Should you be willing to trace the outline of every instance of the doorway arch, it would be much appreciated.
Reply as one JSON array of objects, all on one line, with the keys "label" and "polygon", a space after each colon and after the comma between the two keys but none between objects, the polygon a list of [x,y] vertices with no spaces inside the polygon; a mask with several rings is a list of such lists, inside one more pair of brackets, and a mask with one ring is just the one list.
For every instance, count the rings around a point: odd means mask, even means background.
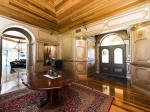
[{"label": "doorway arch", "polygon": [[104,46],[117,45],[125,44],[125,43],[121,36],[117,34],[113,33],[109,34],[108,34],[102,37],[102,39],[100,41],[100,46]]},{"label": "doorway arch", "polygon": [[99,52],[100,56],[99,54],[100,73],[105,74],[114,75],[112,76],[121,77],[126,77],[126,45],[124,41],[121,36],[114,33],[109,34],[105,35],[104,35],[100,41]]},{"label": "doorway arch", "polygon": [[[26,66],[27,64],[26,68],[28,74],[29,73],[33,72],[34,67],[33,66],[34,62],[33,61],[33,43],[35,40],[34,36],[33,35],[28,29],[21,26],[11,26],[6,28],[1,32],[0,41],[0,80],[2,76],[2,38],[4,33],[10,31],[16,31],[22,33],[24,36],[25,34],[25,37],[27,41],[27,57]],[[1,79],[0,81],[0,90],[1,88]]]}]

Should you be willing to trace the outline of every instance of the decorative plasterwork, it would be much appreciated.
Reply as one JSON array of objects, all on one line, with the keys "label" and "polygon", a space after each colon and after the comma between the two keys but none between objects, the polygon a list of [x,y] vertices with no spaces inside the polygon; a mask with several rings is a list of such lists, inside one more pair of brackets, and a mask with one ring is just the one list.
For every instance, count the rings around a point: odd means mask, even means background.
[{"label": "decorative plasterwork", "polygon": [[135,61],[146,61],[150,60],[150,51],[146,49],[149,49],[150,47],[150,40],[146,39],[143,39],[141,40],[136,41],[135,46],[135,50],[134,48],[135,52],[134,51],[135,55]]},{"label": "decorative plasterwork", "polygon": [[76,62],[75,65],[75,69],[76,73],[84,73],[85,75],[86,71],[86,62]]},{"label": "decorative plasterwork", "polygon": [[57,34],[54,32],[47,32],[40,30],[39,30],[37,39],[39,40],[37,41],[49,43],[56,45],[54,44],[59,44],[59,40]]},{"label": "decorative plasterwork", "polygon": [[134,12],[128,13],[114,18],[109,20],[107,23],[107,26],[111,27],[112,26],[125,25],[130,23],[134,21],[138,21],[141,20],[149,18],[148,17],[149,8],[147,7],[142,9],[141,9]]},{"label": "decorative plasterwork", "polygon": [[147,91],[148,90],[149,92],[150,88],[150,74],[149,76],[150,72],[150,69],[148,68],[140,67],[136,67],[134,66],[132,70],[132,74],[133,72],[132,77],[132,84],[138,86],[142,89]]},{"label": "decorative plasterwork", "polygon": [[87,30],[85,31],[86,35],[90,36],[93,35],[103,33],[110,32],[118,30],[127,29],[131,26],[137,23],[150,20],[150,6],[149,4],[144,6],[125,12],[124,13],[113,16],[112,17],[97,21],[90,24],[86,25]]}]

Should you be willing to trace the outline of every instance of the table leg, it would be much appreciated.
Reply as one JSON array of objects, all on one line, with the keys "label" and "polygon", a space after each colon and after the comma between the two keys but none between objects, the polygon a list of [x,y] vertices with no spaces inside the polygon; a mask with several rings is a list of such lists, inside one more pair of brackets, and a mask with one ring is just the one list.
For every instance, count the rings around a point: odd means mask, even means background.
[{"label": "table leg", "polygon": [[60,96],[59,95],[59,89],[55,89],[51,90],[48,90],[47,92],[48,96],[48,100],[50,101],[48,101],[50,105],[55,106],[59,106],[62,102],[60,101],[62,101]]},{"label": "table leg", "polygon": [[50,90],[47,90],[47,98],[46,102],[41,105],[41,107],[45,106],[46,105],[50,107],[57,107],[62,105],[63,104],[63,100],[62,99],[59,95],[59,89],[54,89]]}]

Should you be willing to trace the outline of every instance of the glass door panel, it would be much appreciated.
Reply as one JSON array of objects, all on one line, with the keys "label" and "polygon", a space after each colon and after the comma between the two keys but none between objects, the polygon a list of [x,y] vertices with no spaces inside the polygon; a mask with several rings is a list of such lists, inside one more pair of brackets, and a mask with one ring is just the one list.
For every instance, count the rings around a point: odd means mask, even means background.
[{"label": "glass door panel", "polygon": [[102,52],[102,63],[109,63],[109,50],[107,49],[103,49]]},{"label": "glass door panel", "polygon": [[123,52],[121,48],[116,48],[114,51],[114,64],[123,64]]}]

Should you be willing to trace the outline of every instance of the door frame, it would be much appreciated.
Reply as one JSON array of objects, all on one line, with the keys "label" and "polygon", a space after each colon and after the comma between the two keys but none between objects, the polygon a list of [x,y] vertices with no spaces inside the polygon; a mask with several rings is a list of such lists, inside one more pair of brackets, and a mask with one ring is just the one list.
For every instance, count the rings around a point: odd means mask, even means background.
[{"label": "door frame", "polygon": [[1,30],[0,39],[0,91],[1,89],[1,84],[2,70],[2,37],[4,32],[9,31],[17,31],[23,33],[25,35],[27,42],[27,59],[26,64],[27,68],[26,66],[27,72],[28,74],[32,73],[34,70],[34,60],[32,59],[34,59],[33,55],[34,57],[33,53],[34,47],[35,37],[31,31],[26,28],[21,26],[8,26],[10,27],[6,27],[2,32]]},{"label": "door frame", "polygon": [[[117,32],[113,33],[102,34],[101,38],[99,38],[99,43],[100,41],[98,50],[99,54],[98,52],[99,55],[96,56],[99,56],[99,73],[101,73],[101,55],[100,48],[103,46],[101,46],[104,39],[108,37],[108,36],[115,35],[119,37],[121,38],[119,39],[121,39],[123,43],[122,44],[108,45],[109,46],[125,45],[124,46],[123,56],[124,60],[123,58],[124,66],[124,74],[120,76],[124,78],[126,78],[127,74],[127,72],[126,67],[127,69],[126,65],[127,67],[126,58],[126,52],[128,55],[129,53],[128,54],[126,50],[126,46],[127,47],[125,42],[124,39],[129,39],[127,38],[128,36],[126,31],[115,31]],[[111,74],[109,74],[117,77],[118,75],[120,77],[119,75]],[[111,60],[113,59],[108,59]]]},{"label": "door frame", "polygon": [[[116,45],[104,46],[100,46],[99,49],[99,55],[100,53],[99,57],[100,57],[99,59],[101,67],[100,66],[100,71],[101,73],[105,73],[118,77],[126,77],[126,45],[124,44],[120,44],[122,45]],[[114,61],[114,50],[117,48],[121,48],[123,52],[122,51],[123,55],[122,53],[123,58],[123,60],[122,58],[123,64],[115,64]],[[103,49],[108,49],[109,53],[109,63],[102,63],[102,55],[101,53]],[[122,70],[122,72],[118,72],[116,71],[115,73],[115,69],[118,70]]]}]

